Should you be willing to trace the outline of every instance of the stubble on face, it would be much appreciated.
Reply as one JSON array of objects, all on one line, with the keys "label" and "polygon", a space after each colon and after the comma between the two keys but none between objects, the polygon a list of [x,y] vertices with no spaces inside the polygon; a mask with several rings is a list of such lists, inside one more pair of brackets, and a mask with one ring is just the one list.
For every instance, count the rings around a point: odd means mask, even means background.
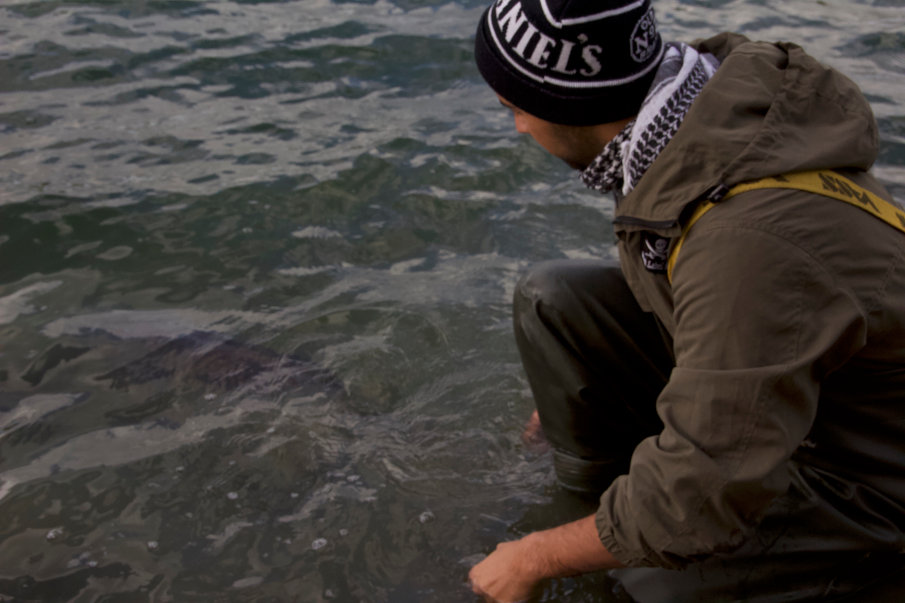
[{"label": "stubble on face", "polygon": [[546,151],[562,160],[573,169],[584,170],[600,154],[607,143],[615,137],[632,118],[610,123],[588,126],[573,126],[554,123],[536,117],[522,110],[506,99],[499,97],[499,102],[513,114],[516,129],[519,133],[528,134]]}]

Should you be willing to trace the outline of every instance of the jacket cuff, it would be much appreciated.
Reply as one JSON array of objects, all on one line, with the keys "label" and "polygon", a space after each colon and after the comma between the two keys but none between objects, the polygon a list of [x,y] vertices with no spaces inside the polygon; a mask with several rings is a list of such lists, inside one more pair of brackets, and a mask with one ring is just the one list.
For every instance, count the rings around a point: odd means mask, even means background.
[{"label": "jacket cuff", "polygon": [[612,517],[612,510],[606,502],[613,499],[612,487],[602,495],[600,505],[595,515],[595,523],[599,539],[607,550],[611,554],[621,563],[627,567],[656,567],[655,563],[641,552],[628,549],[617,540],[615,526],[619,522]]}]

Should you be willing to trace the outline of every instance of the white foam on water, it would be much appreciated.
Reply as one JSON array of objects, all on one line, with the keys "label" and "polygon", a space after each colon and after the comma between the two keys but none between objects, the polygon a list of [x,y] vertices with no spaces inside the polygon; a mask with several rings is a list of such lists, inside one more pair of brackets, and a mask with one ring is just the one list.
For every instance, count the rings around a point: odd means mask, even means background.
[{"label": "white foam on water", "polygon": [[301,239],[307,239],[305,238],[315,239],[342,238],[342,234],[334,230],[320,226],[308,226],[291,233],[291,236]]},{"label": "white foam on water", "polygon": [[131,425],[99,430],[77,436],[51,449],[24,465],[0,473],[0,501],[17,485],[46,477],[64,471],[75,471],[89,468],[109,466],[120,466],[175,450],[183,446],[200,442],[212,431],[226,428],[243,423],[246,415],[264,410],[278,410],[278,404],[256,401],[245,401],[223,413],[191,417],[175,429],[157,425]]},{"label": "white foam on water", "polygon": [[13,293],[0,298],[0,325],[12,323],[19,316],[23,314],[29,314],[38,310],[29,303],[32,298],[37,297],[55,289],[61,285],[62,281],[54,280],[56,281],[37,282],[27,286]]},{"label": "white foam on water", "polygon": [[22,426],[29,424],[63,408],[70,406],[84,396],[76,393],[58,393],[56,394],[38,394],[26,397],[19,401],[17,405],[8,411],[0,411],[0,426],[3,430],[0,434],[1,439]]}]

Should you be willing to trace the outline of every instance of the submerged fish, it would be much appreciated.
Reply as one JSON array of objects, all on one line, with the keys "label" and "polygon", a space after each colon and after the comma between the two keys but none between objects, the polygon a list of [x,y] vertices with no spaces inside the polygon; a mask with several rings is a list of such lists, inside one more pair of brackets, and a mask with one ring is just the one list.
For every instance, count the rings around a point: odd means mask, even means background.
[{"label": "submerged fish", "polygon": [[[147,349],[149,341],[157,345],[144,355],[93,378],[95,382],[109,382],[109,386],[77,394],[41,394],[23,398],[8,408],[0,405],[0,438],[70,410],[78,401],[83,409],[80,416],[100,418],[95,429],[62,438],[54,447],[38,441],[37,455],[28,455],[27,462],[0,470],[0,501],[18,485],[60,473],[102,466],[117,466],[172,452],[184,446],[203,444],[212,433],[238,430],[246,454],[264,454],[270,449],[295,437],[294,429],[289,435],[277,433],[277,427],[294,414],[315,415],[326,404],[346,396],[340,380],[330,371],[296,355],[278,353],[266,347],[238,342],[214,333],[197,331],[161,342],[157,339],[118,340],[114,348],[120,357],[136,344]],[[50,371],[70,359],[92,357],[94,363],[111,351],[103,345],[75,355],[55,345],[32,365],[42,370],[26,371],[27,376]],[[29,438],[11,443],[13,447],[32,447]],[[61,424],[72,424],[71,417],[60,417]]]},{"label": "submerged fish", "polygon": [[292,355],[282,354],[258,345],[241,343],[211,332],[195,331],[166,342],[147,354],[96,378],[98,380],[110,380],[113,389],[124,389],[160,380],[171,382],[202,384],[211,394],[240,389],[244,391],[265,392],[283,391],[302,388],[314,394],[319,389],[335,391],[339,383],[332,373],[310,361]]}]

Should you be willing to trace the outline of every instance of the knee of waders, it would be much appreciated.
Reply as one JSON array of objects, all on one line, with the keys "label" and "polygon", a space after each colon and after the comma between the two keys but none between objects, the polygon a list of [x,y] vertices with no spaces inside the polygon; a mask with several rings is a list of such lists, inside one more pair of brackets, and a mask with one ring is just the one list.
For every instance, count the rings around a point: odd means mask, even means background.
[{"label": "knee of waders", "polygon": [[558,483],[565,489],[583,494],[600,495],[606,490],[615,478],[626,472],[628,468],[626,464],[611,460],[603,460],[585,459],[561,450],[553,450],[553,461]]},{"label": "knee of waders", "polygon": [[589,295],[596,296],[613,293],[621,296],[623,292],[630,294],[618,263],[612,261],[559,259],[547,261],[531,266],[519,280],[515,289],[514,296],[516,305],[526,302],[530,305],[534,302],[540,302],[545,306],[565,310],[575,305],[579,298]]},{"label": "knee of waders", "polygon": [[522,319],[534,317],[538,307],[542,306],[548,310],[561,313],[574,303],[574,293],[571,289],[572,285],[568,276],[570,260],[551,260],[531,266],[525,274],[518,281],[514,292],[513,309],[517,325]]},{"label": "knee of waders", "polygon": [[549,261],[532,267],[517,281],[513,297],[513,320],[516,332],[517,339],[520,332],[527,332],[533,330],[529,325],[541,323],[538,313],[538,307],[541,303],[547,307],[549,298],[554,297],[553,291],[557,288],[557,279]]},{"label": "knee of waders", "polygon": [[515,290],[515,300],[524,299],[532,300],[537,299],[547,299],[555,296],[556,292],[564,286],[559,275],[561,269],[559,268],[560,262],[553,260],[533,265],[519,278]]}]

